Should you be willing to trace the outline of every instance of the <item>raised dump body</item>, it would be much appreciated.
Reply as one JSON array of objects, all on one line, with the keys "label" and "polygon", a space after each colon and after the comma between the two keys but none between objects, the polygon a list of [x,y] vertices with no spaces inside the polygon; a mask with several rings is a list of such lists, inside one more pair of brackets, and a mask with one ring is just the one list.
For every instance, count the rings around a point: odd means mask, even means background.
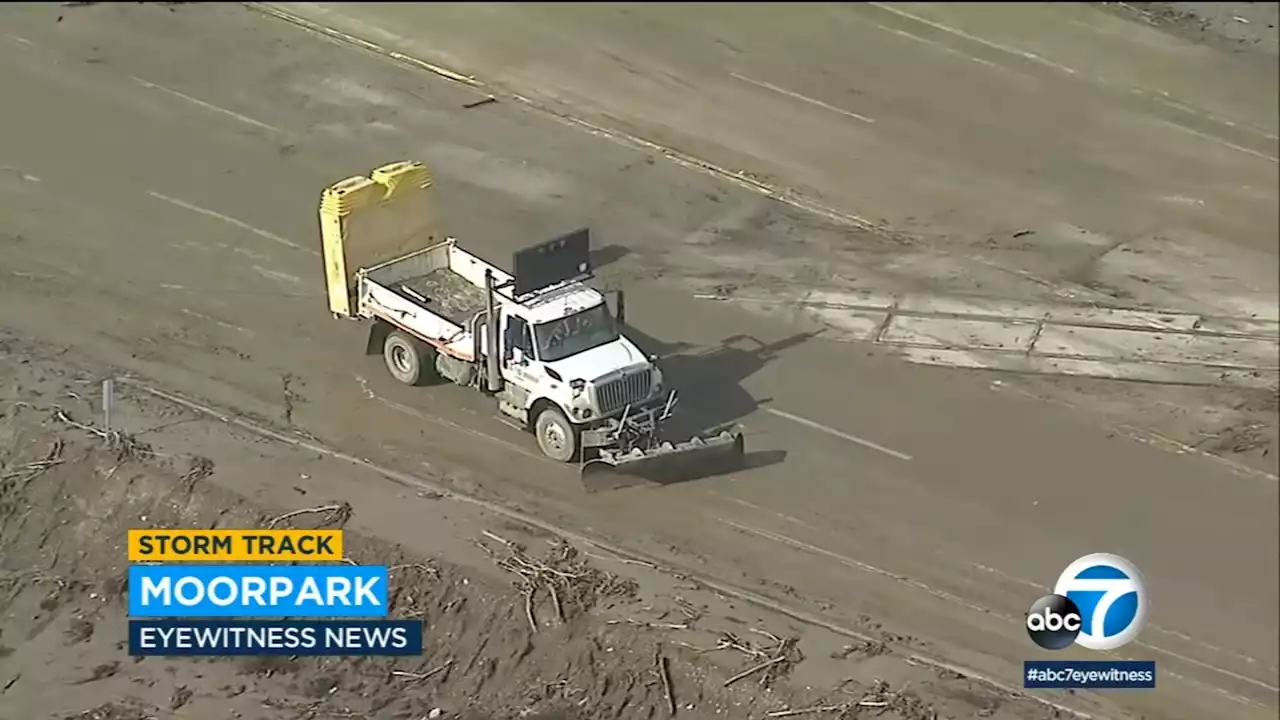
[{"label": "raised dump body", "polygon": [[475,358],[476,346],[470,335],[474,317],[486,308],[485,273],[491,273],[497,286],[512,283],[512,275],[459,248],[452,239],[441,239],[436,231],[432,200],[433,178],[421,163],[407,161],[381,166],[366,176],[350,177],[326,189],[321,200],[320,219],[330,308],[335,316],[374,319],[402,328],[451,357],[469,361]]},{"label": "raised dump body", "polygon": [[[358,275],[362,268],[372,268],[438,243],[431,201],[433,179],[429,171],[420,163],[404,161],[377,168],[368,175],[347,178],[325,189],[321,199],[319,217],[330,312],[339,317],[358,316]],[[393,198],[403,198],[405,202],[388,202]]]}]

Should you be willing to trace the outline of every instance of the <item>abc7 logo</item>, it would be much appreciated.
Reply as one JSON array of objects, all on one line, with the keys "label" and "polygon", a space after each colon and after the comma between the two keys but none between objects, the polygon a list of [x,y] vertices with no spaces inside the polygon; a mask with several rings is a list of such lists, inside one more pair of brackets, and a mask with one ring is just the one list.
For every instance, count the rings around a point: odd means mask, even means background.
[{"label": "abc7 logo", "polygon": [[1071,646],[1076,640],[1082,629],[1082,617],[1076,603],[1069,598],[1059,595],[1047,595],[1034,602],[1027,615],[1026,622],[1027,631],[1031,639],[1042,648],[1050,650],[1059,650]]},{"label": "abc7 logo", "polygon": [[1075,644],[1089,649],[1105,651],[1113,650],[1133,641],[1144,625],[1147,612],[1147,596],[1141,574],[1133,563],[1114,554],[1096,553],[1076,559],[1060,575],[1053,594],[1042,597],[1032,605],[1026,619],[1027,632],[1035,643],[1044,649],[1059,650]]}]

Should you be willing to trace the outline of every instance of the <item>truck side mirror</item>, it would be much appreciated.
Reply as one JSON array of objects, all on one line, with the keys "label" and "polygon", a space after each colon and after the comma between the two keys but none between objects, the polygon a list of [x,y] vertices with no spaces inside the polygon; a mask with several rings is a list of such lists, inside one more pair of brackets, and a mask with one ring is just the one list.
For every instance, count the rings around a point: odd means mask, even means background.
[{"label": "truck side mirror", "polygon": [[626,313],[625,296],[624,291],[619,289],[615,291],[616,296],[615,301],[615,318],[618,324],[622,325],[626,325]]}]

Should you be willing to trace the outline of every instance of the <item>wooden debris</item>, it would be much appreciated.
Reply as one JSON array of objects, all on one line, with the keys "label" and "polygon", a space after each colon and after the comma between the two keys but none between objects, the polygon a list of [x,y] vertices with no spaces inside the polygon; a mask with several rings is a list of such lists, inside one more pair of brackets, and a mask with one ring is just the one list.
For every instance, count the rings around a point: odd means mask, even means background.
[{"label": "wooden debris", "polygon": [[837,713],[840,720],[851,719],[858,716],[861,709],[874,709],[876,715],[893,712],[899,717],[909,720],[937,720],[937,711],[911,692],[892,692],[887,683],[878,679],[871,689],[858,700],[832,704],[818,705],[802,708],[788,708],[767,712],[766,716],[770,718],[783,718],[830,713]]},{"label": "wooden debris", "polygon": [[515,585],[524,599],[526,619],[532,632],[538,632],[537,608],[541,597],[545,594],[558,621],[566,622],[572,615],[590,608],[600,597],[615,596],[629,596],[635,592],[634,581],[625,581],[612,574],[589,566],[581,553],[563,541],[556,540],[551,543],[552,551],[546,560],[539,560],[528,555],[525,547],[485,530],[483,536],[504,548],[506,552],[500,553],[483,541],[476,544],[491,557],[499,567],[516,576]]},{"label": "wooden debris", "polygon": [[391,671],[390,676],[399,677],[417,682],[423,681],[441,673],[450,668],[454,664],[454,660],[450,659],[445,663],[424,673],[415,673],[403,671]]},{"label": "wooden debris", "polygon": [[351,516],[353,511],[349,503],[343,502],[335,504],[318,507],[300,509],[288,512],[271,519],[266,525],[267,530],[274,528],[280,523],[305,514],[326,514],[322,524],[343,526]]},{"label": "wooden debris", "polygon": [[63,462],[62,454],[64,446],[61,439],[55,439],[46,452],[43,459],[22,464],[0,476],[0,480],[18,480],[18,484],[23,486],[51,468]]},{"label": "wooden debris", "polygon": [[663,655],[661,643],[655,650],[655,661],[656,671],[662,683],[668,710],[668,714],[674,716],[676,712],[676,705],[671,680],[668,659]]}]

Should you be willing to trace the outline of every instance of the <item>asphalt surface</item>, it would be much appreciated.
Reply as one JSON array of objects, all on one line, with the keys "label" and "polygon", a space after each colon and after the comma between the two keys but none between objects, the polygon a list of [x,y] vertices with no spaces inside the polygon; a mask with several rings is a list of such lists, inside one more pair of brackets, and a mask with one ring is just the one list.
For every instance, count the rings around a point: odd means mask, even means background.
[{"label": "asphalt surface", "polygon": [[[1125,710],[1172,718],[1273,716],[1276,700],[1277,488],[1272,481],[1242,478],[1203,458],[1176,455],[1118,436],[1088,416],[1036,402],[951,371],[910,366],[726,306],[697,303],[665,258],[696,251],[700,234],[729,218],[743,249],[771,248],[779,237],[848,233],[793,208],[502,102],[465,110],[476,94],[232,6],[97,6],[84,10],[17,4],[0,9],[0,97],[6,98],[1,150],[0,321],[83,347],[180,390],[311,433],[347,450],[410,470],[441,475],[457,486],[775,596],[856,628],[881,623],[920,648],[1017,686],[1019,661],[1039,656],[1020,627],[1020,616],[1072,559],[1087,552],[1116,552],[1140,566],[1152,591],[1152,626],[1124,654],[1161,663],[1161,689],[1155,693],[1069,699],[1096,712]],[[754,470],[675,485],[585,495],[565,468],[537,459],[532,440],[494,420],[485,401],[452,388],[406,391],[387,379],[377,358],[363,358],[364,328],[326,315],[314,215],[320,189],[336,180],[405,157],[425,159],[437,173],[447,228],[473,250],[498,259],[522,245],[586,223],[615,251],[604,275],[630,289],[629,313],[684,389],[690,427],[740,419],[749,428]],[[726,277],[749,282],[750,274],[730,266]]]},{"label": "asphalt surface", "polygon": [[[744,171],[786,192],[870,223],[885,224],[915,241],[888,254],[837,238],[779,244],[774,258],[820,258],[825,281],[874,283],[873,277],[941,291],[1028,297],[1070,285],[1070,298],[1103,302],[1144,303],[1168,309],[1275,317],[1280,291],[1275,284],[1278,183],[1277,70],[1273,57],[1219,52],[1082,4],[862,3],[812,4],[802,14],[778,4],[755,4],[727,18],[717,4],[687,3],[678,10],[645,4],[464,3],[423,6],[389,3],[288,3],[287,10],[520,93],[548,107],[691,154],[732,172]],[[749,264],[733,246],[706,249],[716,261],[736,267]],[[786,281],[791,267],[769,264],[758,276]],[[697,262],[680,257],[687,273],[698,269]]]}]

